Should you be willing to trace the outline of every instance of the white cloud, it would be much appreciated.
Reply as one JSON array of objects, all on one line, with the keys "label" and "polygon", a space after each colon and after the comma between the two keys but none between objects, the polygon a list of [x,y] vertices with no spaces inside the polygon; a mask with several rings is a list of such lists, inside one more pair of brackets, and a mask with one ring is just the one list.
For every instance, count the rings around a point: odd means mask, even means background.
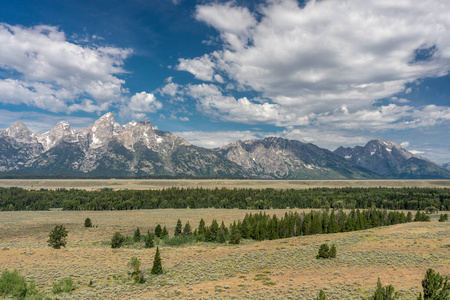
[{"label": "white cloud", "polygon": [[[284,126],[298,126],[310,122],[336,123],[351,121],[349,125],[338,125],[342,128],[356,128],[360,124],[365,127],[386,128],[397,122],[400,129],[432,125],[447,119],[447,108],[415,108],[408,106],[389,105],[378,108],[373,106],[376,100],[388,97],[400,92],[410,92],[406,85],[421,78],[445,76],[450,70],[450,41],[447,37],[450,26],[450,2],[434,0],[414,1],[369,0],[365,1],[348,0],[338,1],[309,1],[303,8],[294,0],[276,0],[260,5],[257,18],[247,8],[237,6],[235,2],[201,5],[197,7],[196,18],[218,30],[224,49],[191,59],[180,58],[177,69],[191,72],[198,79],[212,82],[218,74],[230,88],[253,90],[262,94],[268,109],[255,109],[250,120],[258,119]],[[259,108],[252,99],[235,100],[218,95],[214,98],[201,96],[199,110],[210,115],[213,110],[216,116],[223,113],[222,119],[245,122],[246,107]],[[393,98],[393,102],[400,104],[409,103],[407,99]],[[344,105],[350,113],[344,116],[337,113]],[[228,110],[228,106],[234,108],[240,107],[245,109]]]},{"label": "white cloud", "polygon": [[131,97],[130,102],[123,105],[120,109],[120,113],[121,117],[127,117],[131,116],[131,117],[139,120],[145,118],[148,113],[154,113],[162,108],[163,106],[161,102],[157,100],[154,94],[145,92],[144,91],[140,93],[137,93]]},{"label": "white cloud", "polygon": [[407,150],[410,152],[415,155],[418,155],[426,153],[424,151],[414,150]]},{"label": "white cloud", "polygon": [[168,95],[173,97],[179,93],[181,87],[177,84],[172,82],[168,82],[164,87],[160,89],[160,93],[163,95]]},{"label": "white cloud", "polygon": [[409,147],[410,143],[407,141],[400,143],[400,145],[402,148],[406,148]]},{"label": "white cloud", "polygon": [[[68,41],[64,33],[56,27],[43,25],[30,27],[13,26],[0,22],[0,68],[12,74],[10,79],[1,80],[0,101],[4,103],[17,104],[24,104],[56,112],[82,110],[90,111],[93,107],[100,109],[109,107],[112,103],[121,101],[124,81],[116,76],[125,72],[123,68],[124,60],[133,52],[129,49],[94,46],[81,46]],[[85,106],[86,101],[90,101],[91,105]]]},{"label": "white cloud", "polygon": [[257,133],[249,131],[210,131],[212,132],[204,131],[187,131],[183,132],[175,132],[173,133],[182,137],[191,143],[197,146],[208,148],[218,148],[241,139],[242,141],[260,138],[260,137]]}]

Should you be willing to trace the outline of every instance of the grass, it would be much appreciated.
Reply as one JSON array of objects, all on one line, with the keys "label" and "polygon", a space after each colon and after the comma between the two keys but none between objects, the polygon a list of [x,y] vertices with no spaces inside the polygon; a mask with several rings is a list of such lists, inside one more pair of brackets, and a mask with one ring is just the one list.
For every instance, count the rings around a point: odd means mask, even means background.
[{"label": "grass", "polygon": [[[322,288],[329,299],[358,299],[362,295],[368,296],[375,288],[378,277],[386,284],[392,284],[401,294],[401,299],[413,299],[421,289],[421,281],[427,268],[432,268],[442,274],[450,274],[450,258],[447,253],[450,242],[450,223],[439,223],[435,217],[428,223],[410,223],[355,232],[301,237],[279,240],[258,242],[245,240],[239,245],[231,245],[190,242],[179,245],[170,245],[161,240],[160,249],[164,274],[156,276],[149,274],[156,249],[128,246],[112,250],[109,243],[114,232],[118,231],[127,236],[133,236],[134,230],[139,226],[142,234],[153,230],[157,224],[166,225],[172,235],[178,218],[184,223],[188,220],[195,229],[202,217],[208,225],[213,219],[224,220],[227,225],[233,221],[244,217],[248,210],[222,210],[216,209],[115,211],[0,212],[0,270],[15,270],[29,282],[33,280],[38,291],[52,296],[52,284],[68,278],[73,279],[71,292],[57,295],[65,299],[96,298],[150,298],[154,299],[181,298],[204,299],[227,298],[271,298],[314,299]],[[55,250],[47,245],[48,234],[57,224],[62,224],[68,229],[67,248]],[[129,270],[128,263],[133,255],[142,262],[141,268],[145,273],[146,283],[135,286],[127,274]],[[316,260],[317,250],[321,243],[334,243],[337,248],[337,257],[332,260]],[[83,227],[87,216],[99,227],[89,228]],[[286,210],[268,210],[267,213],[283,216]]]},{"label": "grass", "polygon": [[86,190],[107,188],[118,189],[159,189],[173,187],[187,188],[190,187],[194,188],[198,187],[209,188],[264,188],[287,189],[303,189],[319,187],[328,187],[333,188],[338,187],[419,187],[450,188],[450,180],[231,180],[227,179],[195,180],[174,179],[170,180],[164,179],[148,179],[144,180],[138,179],[77,179],[70,180],[62,179],[0,179],[0,187],[19,187],[29,189],[36,189],[45,188],[50,189],[65,188],[88,189]]}]

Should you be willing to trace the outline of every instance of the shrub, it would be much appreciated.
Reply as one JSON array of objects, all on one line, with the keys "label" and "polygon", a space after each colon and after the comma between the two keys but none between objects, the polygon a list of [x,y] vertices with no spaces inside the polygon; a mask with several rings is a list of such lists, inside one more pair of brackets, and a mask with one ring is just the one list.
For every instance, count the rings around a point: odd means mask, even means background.
[{"label": "shrub", "polygon": [[417,298],[417,300],[423,300],[421,299],[428,300],[426,299],[435,300],[450,300],[450,282],[448,281],[448,277],[444,277],[437,273],[432,269],[428,269],[424,278],[422,281],[423,293],[423,298],[421,293]]},{"label": "shrub", "polygon": [[84,223],[84,227],[90,228],[91,226],[92,228],[92,223],[90,218],[86,218]]},{"label": "shrub", "polygon": [[317,259],[324,258],[329,258],[329,252],[330,250],[328,244],[321,244],[319,249],[318,254],[316,257]]},{"label": "shrub", "polygon": [[59,249],[66,246],[66,238],[68,234],[68,232],[64,226],[62,225],[56,225],[49,235],[48,245],[54,248],[55,249]]},{"label": "shrub", "polygon": [[123,236],[120,232],[116,232],[113,236],[111,240],[111,247],[114,248],[119,248],[124,244],[125,240],[125,236]]},{"label": "shrub", "polygon": [[20,276],[17,270],[10,272],[7,270],[3,270],[0,280],[0,295],[7,296],[11,296],[18,299],[24,299],[27,293],[27,286],[26,281],[24,277]]},{"label": "shrub", "polygon": [[54,282],[53,285],[52,292],[55,294],[65,293],[69,293],[73,291],[75,289],[73,285],[73,281],[72,278],[68,277],[69,278],[64,278],[62,279],[58,282]]},{"label": "shrub", "polygon": [[383,287],[379,278],[378,277],[377,286],[377,287],[374,293],[370,298],[369,296],[369,300],[394,300],[399,298],[399,297],[398,293],[396,293],[394,288],[391,284],[385,287]]},{"label": "shrub", "polygon": [[336,246],[333,243],[330,248],[329,255],[330,258],[336,258],[337,252]]},{"label": "shrub", "polygon": [[446,212],[445,214],[441,214],[439,220],[439,222],[446,222],[448,219],[448,215]]},{"label": "shrub", "polygon": [[163,272],[162,264],[159,249],[159,247],[157,247],[157,248],[154,259],[153,263],[153,267],[152,268],[151,273],[157,275],[162,274]]}]

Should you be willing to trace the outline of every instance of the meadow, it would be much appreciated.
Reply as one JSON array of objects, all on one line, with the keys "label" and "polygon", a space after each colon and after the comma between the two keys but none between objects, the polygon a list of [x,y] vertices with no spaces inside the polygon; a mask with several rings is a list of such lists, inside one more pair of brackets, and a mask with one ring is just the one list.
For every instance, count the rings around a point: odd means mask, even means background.
[{"label": "meadow", "polygon": [[69,179],[0,179],[0,187],[18,187],[28,189],[37,189],[44,188],[49,189],[68,188],[84,189],[89,190],[107,188],[116,189],[135,189],[139,190],[148,189],[159,189],[172,187],[189,188],[194,188],[198,187],[207,188],[251,188],[262,189],[266,188],[283,189],[301,189],[327,187],[329,188],[352,187],[360,187],[364,188],[375,187],[410,187],[433,188],[450,188],[450,180],[243,180],[221,179],[206,179],[202,180],[186,179]]},{"label": "meadow", "polygon": [[[149,210],[115,211],[26,211],[0,212],[0,269],[18,270],[20,274],[29,280],[33,279],[38,289],[51,297],[66,299],[120,298],[125,299],[171,299],[175,298],[196,299],[314,299],[322,288],[329,299],[360,299],[373,293],[378,277],[384,285],[391,284],[400,292],[400,299],[413,299],[421,290],[421,282],[428,267],[442,274],[450,274],[450,222],[437,222],[438,214],[432,215],[431,222],[416,222],[375,228],[353,232],[314,235],[267,241],[244,240],[238,245],[197,242],[178,247],[162,245],[160,249],[164,271],[163,275],[151,275],[150,271],[155,253],[155,248],[147,249],[141,244],[111,250],[110,240],[116,230],[131,237],[138,226],[142,233],[153,230],[157,224],[166,225],[171,236],[178,219],[197,227],[202,217],[209,225],[214,218],[228,225],[235,220],[242,220],[246,213],[256,213],[260,210],[216,209],[156,209]],[[67,248],[53,249],[47,245],[48,234],[54,226],[63,224],[69,231]],[[130,279],[128,263],[133,256],[141,260],[147,282],[137,285]],[[52,283],[68,277],[73,278],[75,290],[70,293],[52,295]],[[316,259],[317,251],[321,243],[334,243],[337,248],[337,258],[330,260]],[[266,214],[281,216],[288,211],[306,211],[302,210],[269,209]],[[89,228],[84,227],[84,221],[88,216],[95,227]]]}]

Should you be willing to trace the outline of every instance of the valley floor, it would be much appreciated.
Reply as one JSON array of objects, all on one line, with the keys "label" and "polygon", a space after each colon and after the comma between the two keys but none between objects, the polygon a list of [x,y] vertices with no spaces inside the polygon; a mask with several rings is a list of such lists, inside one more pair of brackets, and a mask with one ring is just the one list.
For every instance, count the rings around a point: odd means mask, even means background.
[{"label": "valley floor", "polygon": [[[119,231],[131,237],[136,227],[140,227],[142,233],[153,230],[156,224],[167,225],[171,236],[178,218],[196,227],[202,217],[209,225],[213,218],[228,224],[244,217],[245,213],[256,212],[251,210],[199,209],[166,209],[160,210],[115,211],[86,211],[0,212],[0,270],[17,270],[29,280],[33,279],[38,289],[53,297],[51,291],[52,283],[67,277],[73,278],[76,290],[69,294],[58,294],[59,299],[95,299],[99,298],[146,299],[171,299],[175,298],[198,299],[315,299],[320,289],[324,290],[328,299],[360,299],[374,291],[378,277],[384,285],[392,284],[401,295],[401,299],[413,299],[421,290],[421,282],[428,267],[444,275],[450,275],[450,222],[438,223],[436,214],[429,223],[416,222],[355,232],[300,237],[260,242],[245,240],[239,245],[230,245],[202,243],[178,247],[161,247],[160,252],[165,273],[159,276],[149,275],[156,249],[145,249],[140,247],[111,249],[109,242],[114,232]],[[47,246],[48,235],[54,226],[62,223],[69,231],[67,248],[56,250]],[[146,272],[146,284],[133,284],[129,277],[127,264],[133,256],[137,256]],[[330,260],[316,260],[317,251],[321,243],[334,243],[337,248],[337,258]],[[84,220],[89,216],[95,228],[84,228]],[[265,212],[282,216],[286,210],[269,210]]]},{"label": "valley floor", "polygon": [[118,190],[123,189],[158,189],[174,187],[185,188],[252,188],[297,189],[318,188],[325,187],[330,188],[353,187],[369,188],[372,187],[391,187],[395,188],[408,187],[435,188],[450,188],[450,180],[344,180],[250,180],[242,179],[238,180],[228,179],[203,179],[205,180],[194,179],[95,179],[0,179],[0,187],[18,187],[28,189],[38,189],[43,188],[50,189],[67,188],[84,189],[89,190],[107,188]]}]

